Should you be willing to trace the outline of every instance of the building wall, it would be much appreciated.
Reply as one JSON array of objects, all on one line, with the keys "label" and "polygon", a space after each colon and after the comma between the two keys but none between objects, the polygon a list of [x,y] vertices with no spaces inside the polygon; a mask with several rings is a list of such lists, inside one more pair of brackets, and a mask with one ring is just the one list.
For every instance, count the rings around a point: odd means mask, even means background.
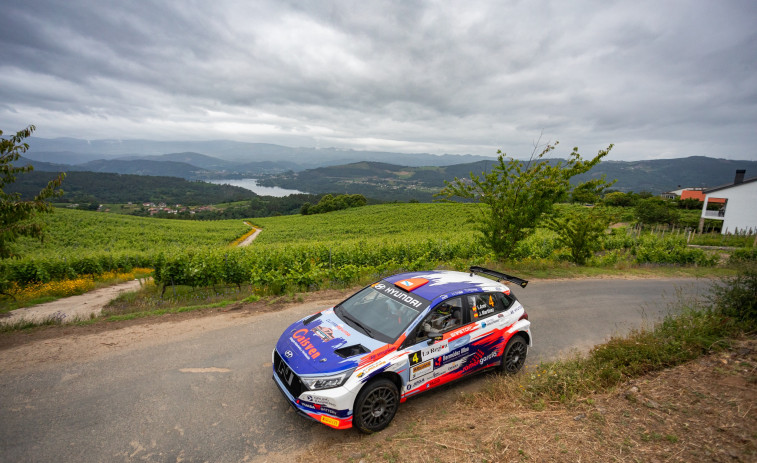
[{"label": "building wall", "polygon": [[723,233],[733,233],[736,229],[741,230],[752,228],[753,230],[757,230],[757,181],[747,183],[738,185],[725,189],[713,192],[713,194],[720,198],[726,198],[727,202],[723,226]]}]

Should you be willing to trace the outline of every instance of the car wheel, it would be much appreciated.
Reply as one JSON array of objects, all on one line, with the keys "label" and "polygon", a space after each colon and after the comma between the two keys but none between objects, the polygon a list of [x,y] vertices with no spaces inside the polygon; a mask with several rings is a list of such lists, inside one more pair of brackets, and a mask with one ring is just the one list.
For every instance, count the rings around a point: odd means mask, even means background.
[{"label": "car wheel", "polygon": [[355,402],[353,413],[353,425],[360,431],[364,433],[371,433],[379,431],[388,426],[395,414],[399,404],[399,392],[396,385],[390,380],[385,378],[379,378],[370,383],[360,391]]},{"label": "car wheel", "polygon": [[523,336],[519,335],[515,335],[509,341],[504,350],[501,360],[500,370],[507,374],[515,374],[522,368],[525,363],[527,355],[528,347],[527,343]]}]

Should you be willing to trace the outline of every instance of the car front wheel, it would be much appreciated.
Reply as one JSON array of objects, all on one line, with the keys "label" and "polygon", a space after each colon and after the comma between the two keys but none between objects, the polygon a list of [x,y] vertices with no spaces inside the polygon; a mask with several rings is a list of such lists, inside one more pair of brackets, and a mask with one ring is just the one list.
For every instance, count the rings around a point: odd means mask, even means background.
[{"label": "car front wheel", "polygon": [[528,347],[527,343],[523,336],[519,335],[515,335],[510,340],[506,346],[502,356],[500,368],[503,373],[510,374],[515,374],[522,368],[525,363],[527,355]]},{"label": "car front wheel", "polygon": [[396,385],[390,380],[385,378],[380,378],[370,383],[360,391],[354,405],[353,418],[353,425],[360,431],[364,433],[371,433],[379,431],[388,426],[395,414],[399,404],[399,392]]}]

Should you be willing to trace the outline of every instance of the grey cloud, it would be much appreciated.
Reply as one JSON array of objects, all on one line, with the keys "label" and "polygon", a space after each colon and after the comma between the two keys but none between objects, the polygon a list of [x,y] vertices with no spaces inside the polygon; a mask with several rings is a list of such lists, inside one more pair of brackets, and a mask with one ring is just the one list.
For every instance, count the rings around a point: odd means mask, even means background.
[{"label": "grey cloud", "polygon": [[751,2],[480,2],[253,2],[147,1],[131,2],[30,0],[10,5],[4,13],[9,23],[0,32],[0,127],[14,131],[18,124],[36,123],[39,136],[143,138],[145,134],[175,138],[217,138],[368,149],[495,154],[497,148],[527,147],[540,132],[571,144],[599,146],[621,141],[633,149],[616,148],[618,156],[655,157],[662,153],[699,154],[728,145],[731,157],[752,157],[757,115],[757,36],[753,31],[757,9]]}]

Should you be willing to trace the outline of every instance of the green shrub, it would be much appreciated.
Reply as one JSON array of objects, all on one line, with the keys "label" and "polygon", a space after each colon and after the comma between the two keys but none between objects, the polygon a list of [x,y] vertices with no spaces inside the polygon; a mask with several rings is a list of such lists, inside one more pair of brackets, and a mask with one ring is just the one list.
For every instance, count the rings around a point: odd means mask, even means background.
[{"label": "green shrub", "polygon": [[729,262],[732,264],[738,264],[757,261],[757,248],[748,248],[746,249],[738,249],[733,252],[729,258]]},{"label": "green shrub", "polygon": [[741,269],[735,277],[723,279],[720,285],[713,286],[711,301],[714,309],[723,315],[734,318],[734,319],[747,325],[748,329],[753,329],[757,328],[757,266],[754,262],[749,265]]},{"label": "green shrub", "polygon": [[674,203],[657,197],[653,197],[638,201],[635,207],[635,214],[638,221],[644,224],[676,224],[680,218],[680,214]]},{"label": "green shrub", "polygon": [[654,263],[707,266],[715,265],[717,261],[716,257],[710,256],[701,249],[688,248],[683,237],[673,237],[659,238],[653,235],[645,235],[640,238],[635,249],[636,259],[638,263]]}]

